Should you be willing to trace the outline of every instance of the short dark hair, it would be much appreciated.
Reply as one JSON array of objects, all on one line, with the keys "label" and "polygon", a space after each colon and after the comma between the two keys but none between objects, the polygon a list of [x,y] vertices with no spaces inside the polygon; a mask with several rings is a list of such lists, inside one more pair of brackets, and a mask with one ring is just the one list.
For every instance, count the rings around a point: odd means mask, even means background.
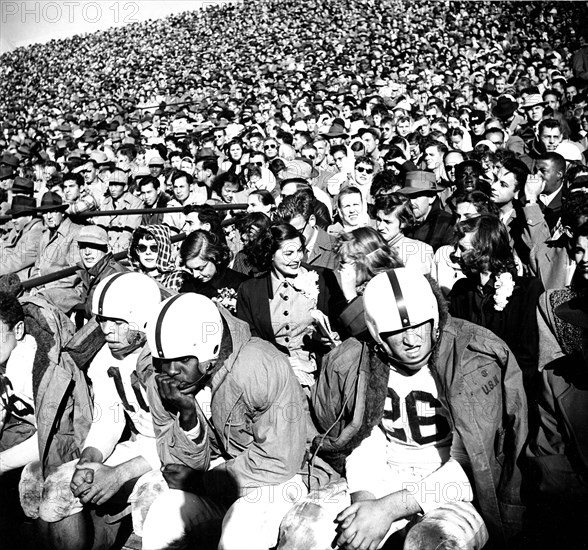
[{"label": "short dark hair", "polygon": [[5,292],[0,292],[0,320],[6,324],[9,330],[13,329],[17,323],[24,321],[24,311],[20,303],[17,298]]},{"label": "short dark hair", "polygon": [[524,186],[527,178],[530,173],[530,171],[526,164],[521,160],[514,158],[508,158],[502,163],[502,167],[507,171],[513,173],[515,177],[516,190],[518,190]]},{"label": "short dark hair", "polygon": [[240,191],[242,188],[240,180],[238,176],[230,172],[223,172],[215,177],[212,183],[212,189],[220,198],[223,187],[226,185],[224,184],[230,183],[237,186],[237,190]]},{"label": "short dark hair", "polygon": [[249,196],[253,195],[257,195],[264,206],[275,206],[275,199],[271,192],[265,189],[258,189],[250,192]]},{"label": "short dark hair", "polygon": [[141,178],[138,185],[140,189],[145,186],[151,184],[152,184],[155,190],[158,190],[160,186],[160,181],[156,178],[152,176],[146,176],[142,178]]},{"label": "short dark hair", "polygon": [[544,129],[553,129],[558,128],[563,135],[563,127],[560,121],[554,118],[548,118],[543,120],[539,123],[538,130],[538,134],[540,137]]},{"label": "short dark hair", "polygon": [[216,234],[222,242],[226,241],[222,227],[222,220],[217,211],[211,205],[186,205],[183,210],[183,214],[187,215],[191,213],[197,213],[199,221],[203,224],[208,223],[211,228],[211,232]]},{"label": "short dark hair", "polygon": [[219,167],[218,166],[218,161],[215,159],[202,159],[198,160],[197,158],[196,163],[197,164],[201,162],[202,164],[202,170],[209,170],[211,171],[213,175],[217,175]]},{"label": "short dark hair", "polygon": [[279,206],[276,212],[276,218],[289,223],[294,218],[298,216],[302,216],[305,222],[308,222],[310,216],[314,214],[314,198],[311,194],[304,192],[298,191],[292,195],[285,197]]},{"label": "short dark hair", "polygon": [[180,170],[173,172],[171,176],[171,181],[172,185],[179,179],[184,178],[186,179],[188,184],[191,185],[193,184],[193,176],[187,172]]},{"label": "short dark hair", "polygon": [[65,174],[63,177],[63,184],[67,181],[75,181],[75,182],[80,188],[84,186],[85,185],[85,181],[81,173],[70,173],[72,172]]}]

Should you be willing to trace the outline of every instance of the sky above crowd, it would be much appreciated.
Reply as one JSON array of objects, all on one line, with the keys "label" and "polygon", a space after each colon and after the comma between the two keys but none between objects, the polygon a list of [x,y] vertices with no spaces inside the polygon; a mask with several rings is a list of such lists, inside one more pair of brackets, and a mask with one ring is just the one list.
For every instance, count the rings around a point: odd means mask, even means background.
[{"label": "sky above crowd", "polygon": [[74,35],[94,32],[112,27],[119,27],[130,23],[162,18],[171,14],[197,9],[231,0],[62,0],[56,1],[50,0],[24,1],[0,0],[0,54],[18,47],[38,43],[44,43],[52,39],[66,38]]}]

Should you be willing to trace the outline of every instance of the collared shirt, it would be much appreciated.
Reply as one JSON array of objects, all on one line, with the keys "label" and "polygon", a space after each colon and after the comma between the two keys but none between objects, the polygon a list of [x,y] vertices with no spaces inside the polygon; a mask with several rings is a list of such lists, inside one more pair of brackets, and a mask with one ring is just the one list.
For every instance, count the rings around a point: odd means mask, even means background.
[{"label": "collared shirt", "polygon": [[[36,277],[50,274],[63,269],[74,266],[81,261],[77,239],[81,226],[74,223],[68,218],[65,218],[59,227],[53,232],[46,228],[41,237],[39,247],[39,254],[32,271],[32,277]],[[74,275],[48,284],[50,286],[72,286],[76,278]]]},{"label": "collared shirt", "polygon": [[563,183],[561,186],[556,189],[553,193],[546,195],[548,194],[540,194],[539,199],[545,206],[549,206],[549,205],[561,190],[563,186]]},{"label": "collared shirt", "polygon": [[295,370],[301,370],[306,373],[313,373],[316,369],[316,362],[311,353],[305,349],[304,339],[313,333],[313,319],[310,312],[317,307],[310,298],[306,297],[302,291],[292,287],[292,279],[282,279],[272,272],[271,277],[273,296],[270,300],[270,315],[276,343],[288,349],[290,355],[300,360],[297,364]]},{"label": "collared shirt", "polygon": [[309,240],[306,244],[306,252],[309,257],[311,255],[315,245],[316,244],[319,232],[317,228],[313,228],[313,234]]}]

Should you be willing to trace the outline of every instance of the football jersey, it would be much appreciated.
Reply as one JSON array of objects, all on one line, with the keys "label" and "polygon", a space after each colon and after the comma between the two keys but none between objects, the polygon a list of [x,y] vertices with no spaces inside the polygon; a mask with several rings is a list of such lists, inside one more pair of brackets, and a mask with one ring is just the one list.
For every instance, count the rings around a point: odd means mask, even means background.
[{"label": "football jersey", "polygon": [[381,427],[387,439],[387,461],[390,466],[416,466],[434,469],[449,459],[452,436],[448,415],[438,399],[437,386],[429,368],[425,367],[411,375],[406,375],[391,366]]},{"label": "football jersey", "polygon": [[95,447],[101,451],[104,457],[109,456],[120,437],[128,419],[132,422],[132,427],[136,433],[151,438],[155,441],[155,436],[152,418],[149,409],[145,390],[139,380],[135,371],[140,350],[120,359],[113,357],[108,345],[104,345],[92,362],[88,370],[88,374],[91,380],[94,397],[94,411],[93,422],[85,443],[85,447]]},{"label": "football jersey", "polygon": [[6,364],[5,383],[5,393],[0,396],[0,429],[7,415],[10,414],[36,426],[34,411],[34,401],[32,383],[32,376],[33,364],[37,348],[37,343],[31,335],[25,335],[12,352]]}]

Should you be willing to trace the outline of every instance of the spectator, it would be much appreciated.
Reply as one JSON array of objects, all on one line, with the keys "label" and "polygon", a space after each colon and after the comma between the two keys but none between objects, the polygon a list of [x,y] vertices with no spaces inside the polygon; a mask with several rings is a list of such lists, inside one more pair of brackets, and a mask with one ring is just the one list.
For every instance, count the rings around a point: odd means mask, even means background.
[{"label": "spectator", "polygon": [[139,226],[133,234],[128,254],[133,270],[147,275],[155,280],[165,288],[173,292],[178,292],[187,277],[187,272],[175,268],[176,264],[172,255],[173,251],[172,247],[170,230],[167,226],[159,225]]},{"label": "spectator", "polygon": [[97,285],[105,278],[113,274],[126,271],[125,267],[115,260],[109,246],[108,234],[103,228],[96,226],[83,226],[79,233],[77,239],[81,260],[81,269],[77,271],[80,282],[76,288],[79,296],[78,309],[83,312],[83,317],[88,320],[91,316],[92,298]]},{"label": "spectator", "polygon": [[1,250],[0,275],[14,273],[25,279],[29,268],[35,264],[38,258],[40,241],[43,230],[43,223],[35,215],[36,202],[33,197],[19,196],[14,196],[9,210],[6,215],[11,215],[13,220],[13,227],[7,237],[0,242]]},{"label": "spectator", "polygon": [[443,245],[451,243],[453,236],[453,220],[451,215],[441,209],[437,193],[444,189],[437,186],[433,173],[421,171],[407,173],[405,185],[399,192],[409,198],[411,207],[415,218],[415,225],[407,231],[406,236],[427,243],[435,250]]},{"label": "spectator", "polygon": [[[44,229],[40,239],[38,257],[30,272],[30,278],[40,277],[52,274],[63,269],[76,266],[80,259],[79,249],[77,240],[81,227],[70,220],[66,213],[68,207],[57,194],[50,192],[44,194],[40,206],[35,210],[42,214]],[[77,302],[77,294],[74,288],[78,282],[78,276],[74,274],[35,288],[35,292],[39,292],[46,298],[65,313],[68,314]]]},{"label": "spectator", "polygon": [[[294,403],[304,409],[302,393],[285,358],[266,342],[251,337],[247,325],[224,310],[219,311],[208,298],[189,293],[165,301],[155,313],[155,322],[149,324],[149,344],[162,368],[148,379],[149,401],[153,411],[159,451],[164,466],[162,473],[171,491],[166,491],[151,505],[143,530],[143,549],[156,550],[180,542],[188,546],[194,541],[209,541],[210,546],[264,548],[276,546],[281,518],[307,490],[297,472],[304,458],[306,437],[305,421],[288,422],[283,412]],[[219,435],[218,443],[227,450],[225,457],[211,468],[211,440],[207,437],[209,427]],[[195,397],[205,385],[211,388],[211,418],[207,420]],[[222,412],[226,407],[233,409],[243,403],[243,412],[250,421],[239,426]],[[209,337],[192,329],[193,323],[186,323],[187,317],[199,326],[213,326],[219,328]],[[277,501],[271,496],[276,489],[286,497]],[[269,402],[273,411],[282,411],[275,415],[270,413]],[[253,360],[257,368],[250,369]],[[287,491],[288,485],[296,491]]]},{"label": "spectator", "polygon": [[403,266],[427,275],[431,273],[434,253],[432,247],[423,242],[405,237],[404,232],[410,229],[414,223],[414,217],[408,198],[399,194],[393,193],[377,197],[374,209],[378,231],[398,258]]},{"label": "spectator", "polygon": [[[139,186],[140,193],[144,208],[148,209],[153,208],[164,208],[169,205],[170,197],[162,190],[160,180],[153,176],[148,176],[141,179]],[[163,223],[164,213],[144,213],[141,218],[141,225],[155,225]]]},{"label": "spectator", "polygon": [[[119,214],[109,216],[94,218],[95,223],[105,228],[108,233],[110,246],[113,252],[116,253],[127,249],[129,245],[132,233],[137,228],[140,223],[140,217],[131,215]],[[104,199],[100,207],[101,211],[106,212],[116,210],[138,209],[142,208],[143,204],[141,200],[130,193],[128,189],[128,175],[122,170],[118,169],[113,171],[108,182],[109,196]]]}]

